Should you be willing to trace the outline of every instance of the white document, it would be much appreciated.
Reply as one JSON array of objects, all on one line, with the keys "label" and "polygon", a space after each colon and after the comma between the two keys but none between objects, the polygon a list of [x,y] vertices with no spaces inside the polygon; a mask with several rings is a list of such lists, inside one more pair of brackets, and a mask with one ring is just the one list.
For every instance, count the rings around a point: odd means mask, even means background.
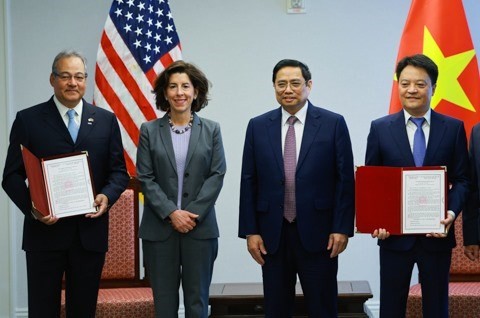
[{"label": "white document", "polygon": [[85,152],[81,154],[42,161],[46,186],[47,196],[51,210],[51,214],[59,218],[76,215],[96,212],[96,208],[93,206],[94,202],[94,194],[90,172],[88,161],[88,156]]},{"label": "white document", "polygon": [[439,222],[444,219],[446,210],[445,201],[446,192],[445,187],[445,170],[404,170],[402,173],[402,183],[403,187],[402,200],[402,230],[404,234],[429,233],[445,233],[445,226]]}]

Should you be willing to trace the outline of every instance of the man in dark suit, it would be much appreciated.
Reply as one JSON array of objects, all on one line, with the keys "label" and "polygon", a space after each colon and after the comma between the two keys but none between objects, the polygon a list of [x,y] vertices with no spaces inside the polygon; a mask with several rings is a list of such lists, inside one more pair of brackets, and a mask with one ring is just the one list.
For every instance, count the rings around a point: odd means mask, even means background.
[{"label": "man in dark suit", "polygon": [[[54,96],[48,101],[18,112],[12,127],[2,184],[3,188],[24,215],[23,248],[26,253],[27,268],[29,317],[60,317],[60,298],[62,286],[62,277],[65,275],[67,317],[94,317],[100,278],[108,245],[108,207],[114,203],[125,189],[129,179],[125,166],[121,137],[116,117],[110,112],[92,105],[82,99],[86,86],[86,63],[83,56],[73,51],[63,51],[57,55],[53,62],[50,82],[54,90]],[[28,148],[33,154],[40,158],[82,151],[88,152],[96,197],[94,203],[97,207],[97,212],[59,219],[53,216],[42,216],[33,209],[26,180],[26,174],[20,149],[21,144]],[[70,135],[68,125],[75,125],[76,134]],[[75,112],[70,120],[67,111],[73,109]]]},{"label": "man in dark suit", "polygon": [[[432,60],[423,54],[403,58],[397,65],[396,72],[398,83],[398,93],[404,110],[373,121],[369,132],[365,161],[366,165],[403,167],[420,166],[446,166],[449,185],[447,201],[448,211],[446,218],[440,222],[446,226],[447,233],[432,233],[425,235],[390,236],[388,229],[378,228],[371,236],[379,238],[380,254],[380,316],[384,318],[405,317],[406,305],[412,271],[415,263],[418,267],[422,286],[423,317],[439,318],[448,316],[448,286],[451,251],[455,244],[453,224],[455,218],[462,210],[468,194],[468,158],[466,137],[463,122],[436,112],[430,108],[430,101],[435,91],[438,74],[438,68]],[[423,159],[418,159],[417,150],[420,145],[415,136],[416,132],[423,135]],[[414,124],[418,117],[421,124]]]},{"label": "man in dark suit", "polygon": [[290,317],[294,309],[295,287],[298,274],[306,300],[309,317],[337,317],[337,283],[338,255],[345,250],[349,237],[353,236],[354,200],[353,158],[349,133],[343,116],[314,106],[307,100],[312,86],[311,73],[306,65],[296,60],[282,60],[273,68],[273,84],[277,100],[281,107],[250,120],[246,133],[241,178],[239,237],[247,239],[248,250],[256,262],[262,266],[266,317]]},{"label": "man in dark suit", "polygon": [[480,147],[479,143],[480,137],[480,124],[476,124],[472,129],[470,137],[469,149],[470,165],[471,187],[471,192],[463,213],[463,230],[464,252],[467,257],[473,261],[479,260],[480,238],[480,220],[479,216],[480,210],[480,180],[479,176],[480,170]]}]

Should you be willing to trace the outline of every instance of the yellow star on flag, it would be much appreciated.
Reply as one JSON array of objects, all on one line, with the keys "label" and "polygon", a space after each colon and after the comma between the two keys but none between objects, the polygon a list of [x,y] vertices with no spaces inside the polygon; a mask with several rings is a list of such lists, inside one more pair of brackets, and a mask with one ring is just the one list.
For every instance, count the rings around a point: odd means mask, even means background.
[{"label": "yellow star on flag", "polygon": [[424,27],[423,50],[423,54],[427,55],[437,64],[439,71],[439,75],[436,89],[431,101],[431,107],[434,109],[439,104],[442,99],[450,102],[465,109],[475,112],[475,108],[472,104],[460,83],[459,84],[458,78],[470,62],[475,55],[475,50],[471,50],[463,52],[447,57],[445,57],[442,51],[427,27]]}]

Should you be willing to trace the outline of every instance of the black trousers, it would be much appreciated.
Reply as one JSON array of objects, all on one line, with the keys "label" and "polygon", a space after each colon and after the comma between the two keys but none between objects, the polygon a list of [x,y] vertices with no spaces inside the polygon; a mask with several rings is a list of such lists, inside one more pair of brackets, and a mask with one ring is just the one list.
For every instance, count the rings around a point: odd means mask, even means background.
[{"label": "black trousers", "polygon": [[54,251],[26,251],[28,290],[28,312],[30,318],[55,318],[60,317],[61,295],[63,277],[65,276],[66,312],[68,318],[95,318],[95,313],[100,279],[105,258],[105,252],[86,251],[81,244],[79,234],[76,238],[68,250]]},{"label": "black trousers", "polygon": [[290,223],[285,220],[283,224],[279,250],[274,254],[264,255],[265,263],[262,267],[265,303],[265,313],[267,318],[283,318],[291,317],[294,311],[295,287],[298,275],[302,288],[307,307],[309,318],[323,317],[321,318],[337,317],[337,283],[338,257],[330,258],[330,252],[326,250],[316,253],[311,253],[305,250],[301,243],[296,223]]}]

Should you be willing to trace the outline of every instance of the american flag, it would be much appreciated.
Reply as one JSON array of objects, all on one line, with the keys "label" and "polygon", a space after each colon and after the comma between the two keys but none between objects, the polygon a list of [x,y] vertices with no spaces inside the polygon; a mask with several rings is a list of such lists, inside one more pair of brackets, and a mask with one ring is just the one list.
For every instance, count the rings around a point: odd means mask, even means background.
[{"label": "american flag", "polygon": [[174,61],[181,59],[181,47],[172,16],[167,0],[114,0],[111,7],[101,38],[96,60],[95,79],[94,103],[99,106],[115,113],[119,121],[124,147],[124,152],[128,171],[132,177],[136,175],[135,171],[136,151],[139,138],[139,128],[142,123],[162,116],[161,112],[156,109],[154,95],[152,91],[154,82],[158,74]]}]

